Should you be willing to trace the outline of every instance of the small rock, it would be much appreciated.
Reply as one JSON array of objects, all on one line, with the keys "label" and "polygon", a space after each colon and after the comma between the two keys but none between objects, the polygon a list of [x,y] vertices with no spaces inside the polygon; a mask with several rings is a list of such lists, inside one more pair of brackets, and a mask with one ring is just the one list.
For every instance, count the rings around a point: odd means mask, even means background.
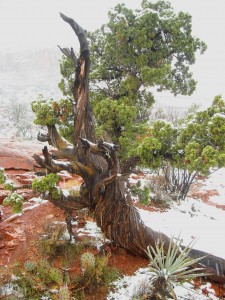
[{"label": "small rock", "polygon": [[3,243],[0,244],[0,249],[1,249],[5,248],[5,244]]},{"label": "small rock", "polygon": [[4,234],[4,239],[8,241],[10,241],[16,238],[14,236],[12,233],[6,232]]},{"label": "small rock", "polygon": [[46,219],[50,219],[55,217],[53,216],[55,215],[51,214],[47,216],[46,215]]},{"label": "small rock", "polygon": [[[10,240],[12,241],[7,242],[7,247],[13,247],[14,249],[16,245],[17,247],[18,243],[14,240]],[[11,249],[12,249],[13,248],[11,248]]]}]

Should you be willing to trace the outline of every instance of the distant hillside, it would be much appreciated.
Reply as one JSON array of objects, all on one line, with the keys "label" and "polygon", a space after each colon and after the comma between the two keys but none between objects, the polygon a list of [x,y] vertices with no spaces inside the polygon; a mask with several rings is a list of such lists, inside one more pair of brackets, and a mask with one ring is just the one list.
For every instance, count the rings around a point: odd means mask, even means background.
[{"label": "distant hillside", "polygon": [[27,50],[27,51],[15,53],[0,53],[0,80],[1,84],[0,89],[0,104],[3,105],[10,101],[24,101],[25,103],[30,102],[36,98],[38,94],[42,94],[46,97],[60,97],[61,95],[57,86],[60,78],[59,61],[61,54],[57,48],[55,49]]},{"label": "distant hillside", "polygon": [[[32,114],[30,103],[40,94],[47,98],[51,98],[60,99],[62,96],[58,88],[58,82],[60,81],[59,60],[61,57],[61,51],[57,49],[50,49],[28,50],[14,53],[10,52],[0,53],[0,133],[9,137],[14,136],[28,138],[36,138],[38,127],[33,124],[34,115]],[[18,116],[18,109],[22,102],[24,113],[20,115],[19,121],[15,122],[14,118],[16,113]]]}]

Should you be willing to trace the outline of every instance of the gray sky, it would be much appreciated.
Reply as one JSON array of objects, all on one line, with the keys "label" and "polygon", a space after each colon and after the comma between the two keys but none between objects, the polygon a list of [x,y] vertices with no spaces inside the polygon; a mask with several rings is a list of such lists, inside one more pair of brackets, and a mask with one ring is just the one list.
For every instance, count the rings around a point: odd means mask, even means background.
[{"label": "gray sky", "polygon": [[[18,51],[31,48],[47,48],[56,47],[58,43],[61,46],[78,46],[72,30],[59,18],[59,11],[74,18],[79,24],[88,30],[93,30],[97,28],[102,24],[107,22],[107,12],[119,2],[124,2],[129,8],[139,8],[141,0],[126,0],[122,1],[116,0],[0,0],[0,38],[1,44],[0,51],[6,51],[10,50]],[[189,105],[194,102],[208,105],[216,95],[222,94],[225,99],[225,78],[224,74],[225,66],[225,19],[224,15],[225,9],[225,0],[216,0],[212,1],[200,0],[169,0],[176,11],[180,11],[188,12],[192,15],[193,25],[193,35],[205,41],[208,46],[207,52],[203,55],[198,57],[197,61],[192,70],[195,78],[198,82],[197,91],[190,97],[177,97],[177,100],[167,93],[160,97],[161,101],[173,100],[174,103],[181,103]]]}]

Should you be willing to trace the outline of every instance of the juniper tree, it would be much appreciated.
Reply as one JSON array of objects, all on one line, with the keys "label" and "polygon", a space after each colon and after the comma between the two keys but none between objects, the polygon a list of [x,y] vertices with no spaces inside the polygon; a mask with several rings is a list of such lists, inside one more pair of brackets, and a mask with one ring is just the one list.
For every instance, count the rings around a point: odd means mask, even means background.
[{"label": "juniper tree", "polygon": [[[123,4],[119,4],[109,12],[109,22],[96,31],[87,34],[90,47],[91,62],[90,77],[90,98],[97,124],[97,136],[121,145],[120,156],[126,156],[127,147],[136,136],[138,132],[142,133],[148,119],[150,110],[154,101],[154,90],[162,91],[167,90],[174,94],[191,95],[195,89],[196,84],[189,67],[195,63],[197,53],[204,53],[207,44],[192,35],[192,28],[191,17],[188,13],[180,12],[176,14],[169,2],[163,1],[151,2],[144,0],[141,4],[141,8],[137,10],[131,10]],[[65,96],[71,97],[73,88],[74,64],[65,51],[61,64],[61,73],[63,77],[59,85]]]},{"label": "juniper tree", "polygon": [[[41,167],[45,168],[48,173],[57,173],[63,170],[82,176],[83,182],[76,194],[72,189],[65,193],[56,186],[46,191],[45,196],[50,201],[65,211],[69,221],[71,212],[87,207],[93,214],[98,225],[107,238],[116,244],[136,254],[146,256],[146,250],[149,245],[154,247],[157,240],[163,241],[166,250],[169,246],[171,240],[162,233],[157,232],[146,226],[140,218],[139,212],[132,204],[129,198],[126,182],[133,167],[140,162],[140,157],[136,156],[127,157],[122,163],[119,158],[120,147],[112,141],[96,140],[95,131],[95,122],[90,102],[89,95],[90,53],[85,30],[72,19],[60,13],[63,20],[70,25],[78,38],[80,43],[80,53],[78,58],[73,49],[61,49],[70,59],[75,69],[75,76],[71,95],[64,103],[41,99],[33,103],[33,109],[37,117],[35,122],[47,126],[48,133],[38,135],[39,140],[46,141],[57,150],[50,153],[46,145],[42,151],[44,158],[34,154],[34,157]],[[224,260],[208,254],[207,258],[201,261],[205,268],[213,274],[213,278],[224,281],[224,277],[215,273],[219,265],[224,273]],[[69,139],[63,138],[59,132],[63,132],[66,122],[73,125]],[[192,250],[189,255],[202,256],[197,250]],[[66,108],[72,105],[72,112]]]}]

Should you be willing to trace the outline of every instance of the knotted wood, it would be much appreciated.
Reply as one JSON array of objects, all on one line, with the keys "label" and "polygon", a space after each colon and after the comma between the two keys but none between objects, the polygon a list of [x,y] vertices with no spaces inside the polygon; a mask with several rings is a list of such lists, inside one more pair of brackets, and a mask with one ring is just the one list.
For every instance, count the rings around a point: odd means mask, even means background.
[{"label": "knotted wood", "polygon": [[[80,175],[83,179],[83,184],[81,185],[79,195],[73,196],[69,194],[62,194],[60,199],[53,200],[50,193],[46,196],[51,202],[65,211],[67,216],[74,210],[78,210],[85,207],[89,209],[94,215],[97,223],[106,237],[117,245],[126,249],[137,255],[147,256],[145,251],[150,244],[153,248],[158,240],[163,242],[166,250],[170,242],[169,237],[146,226],[141,219],[137,209],[132,204],[129,199],[126,181],[130,171],[140,160],[138,157],[130,158],[121,166],[118,157],[119,147],[116,145],[100,141],[96,143],[95,138],[92,112],[89,101],[89,82],[88,82],[90,67],[89,49],[85,32],[74,20],[60,13],[63,20],[71,26],[78,38],[80,43],[80,56],[74,64],[76,68],[75,72],[74,89],[74,143],[70,144],[61,137],[57,131],[56,125],[47,126],[48,130],[48,134],[39,138],[48,142],[57,149],[53,155],[49,152],[47,148],[43,148],[43,158],[33,155],[38,164],[47,169],[47,171],[56,173],[63,170]],[[207,272],[212,273],[211,278],[216,281],[225,283],[225,260],[221,258],[193,249],[189,255],[193,257],[200,257],[207,255],[201,262]],[[70,57],[70,50],[63,50]],[[63,158],[63,162],[59,161]]]}]

